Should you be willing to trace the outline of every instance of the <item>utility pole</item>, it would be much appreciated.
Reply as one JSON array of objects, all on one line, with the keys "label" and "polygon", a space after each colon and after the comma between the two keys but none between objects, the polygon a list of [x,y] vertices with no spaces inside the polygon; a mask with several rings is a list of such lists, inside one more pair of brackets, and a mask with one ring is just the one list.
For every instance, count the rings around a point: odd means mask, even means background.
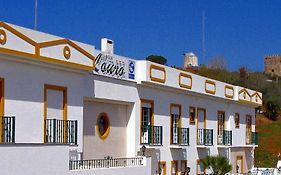
[{"label": "utility pole", "polygon": [[203,64],[206,60],[205,59],[206,54],[205,56],[206,53],[205,44],[205,11],[202,11],[202,62]]},{"label": "utility pole", "polygon": [[37,9],[38,11],[38,2],[39,1],[35,0],[35,5],[34,18],[34,30],[37,30],[37,26],[38,14]]}]

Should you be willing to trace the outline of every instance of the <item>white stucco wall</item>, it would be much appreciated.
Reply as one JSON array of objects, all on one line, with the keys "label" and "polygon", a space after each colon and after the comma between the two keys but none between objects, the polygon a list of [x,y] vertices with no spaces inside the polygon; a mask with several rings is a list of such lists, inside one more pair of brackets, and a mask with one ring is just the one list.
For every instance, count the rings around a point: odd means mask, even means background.
[{"label": "white stucco wall", "polygon": [[[80,73],[72,72],[62,69],[47,67],[43,65],[29,64],[6,60],[5,57],[1,57],[0,62],[0,77],[5,79],[5,93],[4,115],[9,116],[16,116],[16,143],[43,143],[44,139],[43,137],[44,109],[44,84],[48,84],[67,87],[67,118],[70,120],[79,120],[78,125],[79,133],[81,136],[83,125],[82,127],[83,115],[83,96],[93,96],[91,86],[92,88],[92,81],[87,73]],[[82,137],[78,137],[79,150],[82,151]]]},{"label": "white stucco wall", "polygon": [[[115,103],[108,103],[93,101],[84,101],[83,134],[84,145],[83,158],[86,159],[102,159],[107,156],[110,156],[114,158],[122,157],[126,157],[127,153],[127,127],[128,119],[131,113],[127,113],[127,105],[122,105]],[[102,113],[106,113],[109,121],[109,132],[108,136],[104,139],[100,138],[98,133],[98,129],[96,125],[98,117]]]},{"label": "white stucco wall", "polygon": [[[155,147],[155,151],[148,151],[147,153],[152,156],[156,157],[159,161],[166,161],[167,170],[167,174],[170,174],[170,162],[173,160],[188,160],[188,164],[191,168],[191,174],[196,174],[196,160],[201,159],[208,155],[218,155],[219,151],[217,147],[217,111],[225,111],[225,130],[232,130],[233,134],[232,137],[233,141],[233,145],[244,147],[246,146],[245,139],[246,126],[245,125],[245,116],[248,114],[252,115],[253,121],[254,121],[255,112],[253,107],[240,104],[236,102],[230,102],[224,101],[218,98],[203,97],[201,96],[184,93],[168,90],[158,89],[145,86],[139,86],[138,91],[141,99],[145,99],[154,100],[154,126],[163,126],[163,146]],[[171,148],[170,143],[170,104],[181,104],[182,112],[182,127],[189,128],[190,135],[189,136],[190,146],[180,148],[182,149]],[[201,148],[197,148],[196,137],[196,125],[189,125],[189,106],[192,106],[206,109],[206,116],[207,120],[206,125],[206,129],[213,129],[214,146],[210,146]],[[238,112],[240,115],[240,129],[234,129],[235,127],[232,115]],[[152,166],[152,171],[156,172],[158,166]],[[219,148],[222,149],[229,149],[227,148]],[[223,151],[220,151],[222,155]],[[152,158],[153,163],[153,157]]]},{"label": "white stucco wall", "polygon": [[1,157],[0,162],[1,175],[29,175],[33,174],[48,175],[65,175],[69,174],[69,164],[68,159],[69,147],[62,145],[53,145],[31,144],[18,144],[14,145],[10,144],[8,145],[0,145],[0,153]]}]

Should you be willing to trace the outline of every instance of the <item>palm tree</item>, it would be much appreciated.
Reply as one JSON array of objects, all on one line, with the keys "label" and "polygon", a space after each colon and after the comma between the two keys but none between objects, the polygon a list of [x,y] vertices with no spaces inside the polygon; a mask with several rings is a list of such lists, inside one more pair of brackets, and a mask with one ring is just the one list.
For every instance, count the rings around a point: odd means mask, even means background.
[{"label": "palm tree", "polygon": [[204,167],[209,168],[213,171],[213,175],[223,175],[231,171],[232,168],[228,161],[225,157],[219,156],[208,156],[202,160]]}]

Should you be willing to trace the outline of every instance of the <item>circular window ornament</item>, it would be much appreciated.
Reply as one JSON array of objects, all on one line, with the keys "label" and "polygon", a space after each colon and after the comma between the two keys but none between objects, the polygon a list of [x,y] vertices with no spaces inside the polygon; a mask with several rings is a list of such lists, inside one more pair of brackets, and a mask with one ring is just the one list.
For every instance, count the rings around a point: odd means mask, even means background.
[{"label": "circular window ornament", "polygon": [[1,29],[0,32],[0,44],[4,45],[6,43],[7,35],[6,37],[6,32],[5,31]]},{"label": "circular window ornament", "polygon": [[64,57],[67,59],[69,59],[71,55],[71,52],[69,47],[67,46],[65,46],[63,50]]},{"label": "circular window ornament", "polygon": [[104,112],[103,112],[99,114],[96,125],[97,131],[97,132],[99,136],[102,140],[106,139],[109,134],[110,130],[110,123],[108,117],[108,115]]}]

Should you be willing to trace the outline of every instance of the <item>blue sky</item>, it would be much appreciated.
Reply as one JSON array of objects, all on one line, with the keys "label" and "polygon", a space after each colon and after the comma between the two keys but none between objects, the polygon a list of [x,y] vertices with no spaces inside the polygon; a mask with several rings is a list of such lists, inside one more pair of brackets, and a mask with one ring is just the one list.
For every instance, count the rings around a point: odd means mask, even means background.
[{"label": "blue sky", "polygon": [[[277,0],[180,0],[91,0],[61,0],[57,1],[53,0],[38,0],[38,30],[67,38],[94,45],[100,49],[100,38],[105,37],[115,40],[115,53],[137,59],[143,59],[147,56],[153,54],[162,55],[168,59],[168,65],[183,66],[183,52],[194,52],[199,58],[199,63],[207,64],[213,57],[222,56],[227,59],[228,66],[231,70],[235,70],[240,66],[245,66],[252,70],[256,70],[263,71],[264,66],[263,59],[265,55],[276,54],[281,54],[281,1]],[[33,28],[34,24],[34,0],[2,0],[0,7],[0,20],[29,28]],[[206,58],[202,61],[202,46],[201,42],[202,38],[202,11],[205,11]]]}]

